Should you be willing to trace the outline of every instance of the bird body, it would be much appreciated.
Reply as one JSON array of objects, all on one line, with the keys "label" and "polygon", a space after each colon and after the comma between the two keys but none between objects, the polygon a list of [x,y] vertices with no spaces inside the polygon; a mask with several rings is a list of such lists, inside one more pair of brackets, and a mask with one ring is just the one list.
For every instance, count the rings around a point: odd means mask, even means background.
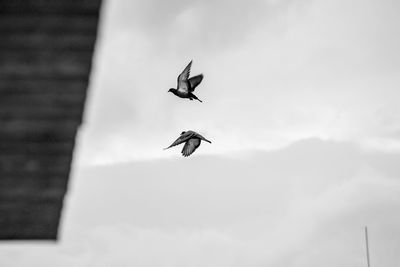
[{"label": "bird body", "polygon": [[180,137],[173,142],[173,143],[168,147],[164,149],[168,149],[172,147],[180,144],[185,143],[185,144],[181,152],[183,156],[187,157],[188,156],[192,154],[200,145],[201,144],[201,140],[211,143],[212,142],[208,140],[201,135],[193,131],[185,131],[181,133]]},{"label": "bird body", "polygon": [[190,74],[191,67],[192,61],[190,61],[188,65],[186,67],[178,77],[177,82],[177,88],[172,88],[167,92],[171,92],[175,95],[181,98],[187,98],[191,100],[195,99],[201,102],[203,102],[201,100],[196,97],[193,93],[195,89],[201,82],[204,76],[202,74],[189,78]]}]

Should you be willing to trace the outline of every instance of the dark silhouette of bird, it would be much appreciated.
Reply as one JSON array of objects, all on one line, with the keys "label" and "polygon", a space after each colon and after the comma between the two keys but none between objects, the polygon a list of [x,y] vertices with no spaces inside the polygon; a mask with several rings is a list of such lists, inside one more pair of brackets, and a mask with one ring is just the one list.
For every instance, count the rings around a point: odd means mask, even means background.
[{"label": "dark silhouette of bird", "polygon": [[203,78],[203,74],[202,74],[189,78],[192,63],[192,59],[182,72],[178,77],[177,82],[177,88],[170,88],[168,91],[181,98],[187,98],[191,100],[195,99],[201,102],[203,102],[201,100],[196,97],[193,93],[195,89],[201,82]]},{"label": "dark silhouette of bird", "polygon": [[177,139],[168,147],[164,149],[164,150],[180,144],[185,142],[185,144],[181,152],[184,157],[186,157],[190,155],[200,146],[201,140],[211,143],[212,142],[208,140],[201,135],[193,131],[183,131],[178,139]]}]

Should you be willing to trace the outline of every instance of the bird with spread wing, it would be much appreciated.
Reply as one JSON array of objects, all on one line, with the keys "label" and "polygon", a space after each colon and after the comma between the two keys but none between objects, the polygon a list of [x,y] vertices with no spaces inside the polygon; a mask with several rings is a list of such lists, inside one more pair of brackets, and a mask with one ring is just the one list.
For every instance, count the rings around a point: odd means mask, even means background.
[{"label": "bird with spread wing", "polygon": [[180,137],[173,142],[169,147],[168,147],[164,149],[168,149],[174,146],[178,145],[182,143],[186,143],[185,144],[182,150],[182,155],[186,157],[190,155],[200,146],[201,140],[211,143],[212,142],[208,140],[201,135],[193,131],[185,131],[181,133]]},{"label": "bird with spread wing", "polygon": [[201,100],[196,97],[193,93],[195,89],[201,82],[204,76],[201,74],[190,78],[189,79],[192,62],[191,60],[188,65],[186,67],[178,77],[177,82],[177,88],[170,88],[168,91],[181,98],[187,98],[191,100],[195,99],[201,102],[203,102]]}]

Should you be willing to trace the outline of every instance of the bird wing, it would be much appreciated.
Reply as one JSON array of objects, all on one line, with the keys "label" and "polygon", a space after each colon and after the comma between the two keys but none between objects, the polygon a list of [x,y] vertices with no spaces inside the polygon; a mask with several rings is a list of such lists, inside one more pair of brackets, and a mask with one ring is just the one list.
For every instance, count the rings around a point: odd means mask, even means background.
[{"label": "bird wing", "polygon": [[188,88],[188,84],[187,84],[190,74],[191,67],[192,63],[192,61],[189,62],[189,63],[178,77],[177,82],[177,89],[179,90],[180,88],[186,91],[186,93],[189,89]]},{"label": "bird wing", "polygon": [[211,144],[212,142],[208,140],[201,135],[197,133],[194,132],[194,135],[192,136],[194,136]]},{"label": "bird wing", "polygon": [[182,150],[182,155],[186,157],[190,155],[200,146],[201,140],[197,138],[190,138],[185,144]]},{"label": "bird wing", "polygon": [[181,136],[174,141],[169,147],[168,147],[164,149],[168,149],[172,147],[180,144],[185,142],[191,138],[193,134],[194,133],[188,132],[184,132],[186,133],[181,134]]},{"label": "bird wing", "polygon": [[201,74],[196,76],[195,76],[191,78],[188,80],[190,84],[190,90],[192,93],[195,89],[201,82],[203,78],[203,74]]}]

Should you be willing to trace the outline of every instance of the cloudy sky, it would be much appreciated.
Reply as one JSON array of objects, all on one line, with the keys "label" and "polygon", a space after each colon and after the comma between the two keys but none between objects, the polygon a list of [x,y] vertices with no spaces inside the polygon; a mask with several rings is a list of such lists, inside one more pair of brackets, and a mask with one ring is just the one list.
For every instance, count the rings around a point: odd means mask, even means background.
[{"label": "cloudy sky", "polygon": [[[84,123],[79,134],[69,193],[66,199],[59,243],[0,243],[0,266],[112,266],[208,266],[347,267],[366,266],[363,227],[369,225],[372,266],[396,267],[400,261],[400,154],[400,109],[399,100],[400,68],[400,2],[393,0],[329,0],[177,1],[148,1],[110,0],[104,2],[100,29]],[[205,78],[195,93],[204,103],[180,99],[166,92],[176,85],[176,77],[193,58],[192,74],[204,73]],[[189,158],[180,157],[180,147],[163,151],[182,130],[196,130],[212,141],[212,145],[205,143]]]}]

